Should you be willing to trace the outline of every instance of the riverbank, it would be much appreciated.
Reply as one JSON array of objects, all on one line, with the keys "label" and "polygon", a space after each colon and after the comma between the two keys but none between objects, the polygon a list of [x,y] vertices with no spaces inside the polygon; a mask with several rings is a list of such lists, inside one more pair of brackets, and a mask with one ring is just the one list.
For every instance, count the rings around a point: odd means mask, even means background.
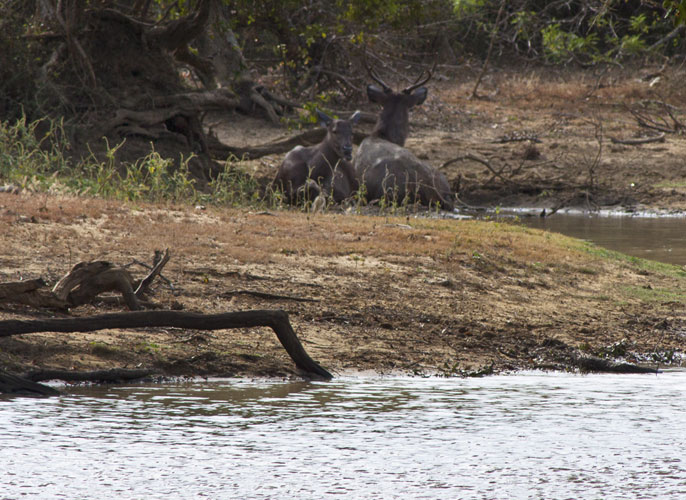
[{"label": "riverbank", "polygon": [[[262,211],[128,204],[92,199],[0,193],[0,282],[41,277],[52,284],[79,261],[104,260],[127,266],[134,276],[142,279],[148,271],[135,262],[149,262],[155,250],[169,248],[172,256],[164,271],[166,281],[157,281],[150,299],[164,308],[209,314],[254,309],[284,309],[309,355],[335,375],[352,371],[384,373],[467,375],[526,369],[576,369],[585,355],[666,364],[683,348],[686,319],[683,310],[686,273],[682,268],[626,257],[561,235],[494,221],[430,219],[412,216],[393,217],[361,216],[341,213],[309,214],[291,211]],[[298,376],[296,368],[268,327],[209,332],[161,328],[64,334],[42,333],[0,339],[0,366],[17,374],[43,368],[82,371],[122,368],[147,369],[164,376]],[[0,310],[0,319],[27,319],[65,315],[5,303]],[[120,306],[97,303],[70,311],[76,317],[123,310]]]},{"label": "riverbank", "polygon": [[[644,210],[662,213],[686,213],[686,138],[686,90],[683,85],[686,69],[681,65],[649,65],[595,69],[539,67],[493,68],[480,83],[478,99],[470,97],[481,68],[439,69],[430,83],[427,101],[411,110],[410,131],[406,146],[422,160],[441,170],[458,196],[458,206],[478,208],[527,207],[550,211],[571,207],[586,211],[605,210],[639,212]],[[208,120],[219,139],[233,146],[261,145],[294,136],[295,131],[269,125],[262,120],[222,116]],[[266,183],[271,181],[284,155],[270,155],[251,161],[240,162],[241,167]],[[378,105],[363,102],[350,105],[371,113],[379,112]],[[372,123],[359,123],[355,129],[367,133],[371,131]]]}]

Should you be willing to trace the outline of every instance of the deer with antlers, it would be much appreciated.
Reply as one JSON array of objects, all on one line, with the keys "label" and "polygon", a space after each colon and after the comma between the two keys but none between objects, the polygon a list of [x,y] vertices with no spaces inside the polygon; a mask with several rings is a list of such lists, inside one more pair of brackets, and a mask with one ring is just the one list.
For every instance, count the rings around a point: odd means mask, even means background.
[{"label": "deer with antlers", "polygon": [[403,147],[409,133],[409,113],[410,109],[423,103],[429,91],[423,86],[431,79],[432,71],[423,72],[412,85],[399,92],[395,92],[364,62],[370,76],[380,87],[373,84],[367,85],[367,94],[370,101],[381,105],[382,109],[379,115],[372,134],[363,140],[356,154],[353,165],[358,179],[365,192],[368,201],[385,199],[394,203],[412,202],[416,201],[428,206],[438,206],[445,210],[454,210],[454,196],[444,175],[433,167],[420,161],[413,153]]},{"label": "deer with antlers", "polygon": [[277,173],[272,185],[283,192],[290,203],[315,200],[319,195],[332,198],[337,204],[350,197],[358,188],[358,183],[351,164],[353,148],[353,127],[362,115],[358,110],[348,120],[334,119],[317,109],[318,118],[327,130],[325,138],[317,145],[309,147],[297,146],[287,153]]}]

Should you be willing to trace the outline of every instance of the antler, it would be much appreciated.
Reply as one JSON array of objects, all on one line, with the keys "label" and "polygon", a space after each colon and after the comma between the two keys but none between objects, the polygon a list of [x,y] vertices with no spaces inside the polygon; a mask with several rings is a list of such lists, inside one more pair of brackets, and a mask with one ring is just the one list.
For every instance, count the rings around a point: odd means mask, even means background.
[{"label": "antler", "polygon": [[392,92],[392,90],[378,75],[368,64],[367,60],[366,49],[364,55],[364,65],[368,72],[371,78],[381,86],[384,92]]},{"label": "antler", "polygon": [[[420,74],[415,83],[403,90],[403,92],[408,94],[427,83],[432,77],[432,73],[435,71],[437,64],[435,61],[432,69],[427,71],[423,70]],[[425,73],[427,74],[426,78],[422,79]]]}]

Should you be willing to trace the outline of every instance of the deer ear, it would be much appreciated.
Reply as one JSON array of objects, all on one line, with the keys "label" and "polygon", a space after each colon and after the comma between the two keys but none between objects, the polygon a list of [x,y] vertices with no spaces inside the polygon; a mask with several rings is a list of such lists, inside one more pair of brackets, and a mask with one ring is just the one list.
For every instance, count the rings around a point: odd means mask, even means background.
[{"label": "deer ear", "polygon": [[386,101],[386,94],[383,90],[378,87],[371,84],[367,86],[367,94],[370,101],[375,103],[382,104]]},{"label": "deer ear", "polygon": [[420,87],[411,93],[413,100],[413,106],[420,105],[426,100],[428,93],[428,89],[425,87]]},{"label": "deer ear", "polygon": [[325,113],[318,109],[316,109],[317,114],[323,126],[327,126],[332,122],[332,118],[325,114]]},{"label": "deer ear", "polygon": [[349,120],[352,125],[355,125],[360,119],[362,115],[360,111],[358,110],[353,113]]}]

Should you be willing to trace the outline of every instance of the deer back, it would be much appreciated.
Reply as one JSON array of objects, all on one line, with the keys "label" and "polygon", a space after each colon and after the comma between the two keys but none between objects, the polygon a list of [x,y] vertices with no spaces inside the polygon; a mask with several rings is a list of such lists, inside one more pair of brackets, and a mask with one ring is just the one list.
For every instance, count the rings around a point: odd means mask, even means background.
[{"label": "deer back", "polygon": [[388,202],[400,204],[407,202],[413,203],[418,202],[427,206],[440,204],[441,208],[452,211],[454,207],[454,196],[451,191],[450,186],[444,174],[418,159],[413,153],[406,149],[383,139],[374,137],[367,137],[363,142],[358,151],[356,160],[367,165],[358,180],[363,186],[369,201],[385,198]]},{"label": "deer back", "polygon": [[272,183],[274,187],[282,190],[290,202],[296,202],[305,189],[304,199],[311,199],[318,194],[317,190],[331,194],[337,203],[351,196],[352,192],[357,189],[357,181],[350,160],[352,156],[352,148],[353,126],[359,119],[360,113],[356,112],[347,120],[335,120],[318,110],[319,118],[328,131],[321,142],[314,146],[309,147],[297,146],[287,153]]}]

